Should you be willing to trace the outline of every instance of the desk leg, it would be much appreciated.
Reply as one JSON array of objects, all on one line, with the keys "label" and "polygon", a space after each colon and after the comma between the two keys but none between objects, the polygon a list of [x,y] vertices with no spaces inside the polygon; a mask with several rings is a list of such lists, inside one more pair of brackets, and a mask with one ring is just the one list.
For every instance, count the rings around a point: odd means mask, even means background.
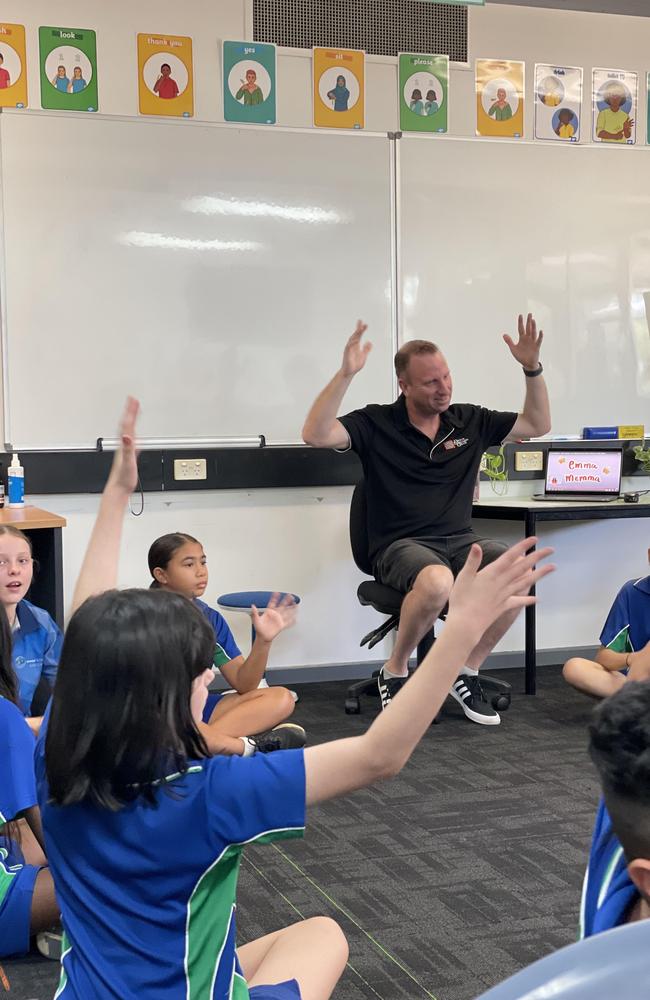
[{"label": "desk leg", "polygon": [[[525,694],[530,695],[536,695],[536,607],[533,603],[525,608]],[[527,511],[525,522],[525,536],[529,537],[535,535],[536,523],[536,517],[534,511]],[[535,593],[535,586],[531,590],[531,594]]]}]

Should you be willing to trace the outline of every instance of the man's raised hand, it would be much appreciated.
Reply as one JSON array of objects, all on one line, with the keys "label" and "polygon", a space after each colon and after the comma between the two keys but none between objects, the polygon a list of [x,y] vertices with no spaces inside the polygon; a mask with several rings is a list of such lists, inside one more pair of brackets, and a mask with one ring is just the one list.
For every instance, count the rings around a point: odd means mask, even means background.
[{"label": "man's raised hand", "polygon": [[543,330],[537,331],[536,322],[531,313],[528,313],[525,323],[522,315],[518,315],[518,339],[516,343],[508,334],[503,334],[503,338],[515,359],[527,370],[536,370],[539,366],[539,358],[543,335]]},{"label": "man's raised hand", "polygon": [[365,365],[368,355],[372,348],[372,342],[367,342],[361,345],[361,339],[367,328],[367,324],[358,319],[354,333],[350,337],[347,342],[344,351],[341,369],[342,374],[346,377],[351,377],[357,374]]}]

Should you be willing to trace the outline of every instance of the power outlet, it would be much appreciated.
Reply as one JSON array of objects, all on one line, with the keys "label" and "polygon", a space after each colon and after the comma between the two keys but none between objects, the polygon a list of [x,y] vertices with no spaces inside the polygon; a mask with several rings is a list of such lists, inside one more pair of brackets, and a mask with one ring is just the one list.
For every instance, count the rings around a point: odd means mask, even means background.
[{"label": "power outlet", "polygon": [[543,451],[530,451],[516,450],[514,458],[515,470],[519,472],[524,471],[541,471],[543,468]]},{"label": "power outlet", "polygon": [[194,481],[207,479],[207,467],[205,459],[174,459],[174,481],[183,481],[192,480]]}]

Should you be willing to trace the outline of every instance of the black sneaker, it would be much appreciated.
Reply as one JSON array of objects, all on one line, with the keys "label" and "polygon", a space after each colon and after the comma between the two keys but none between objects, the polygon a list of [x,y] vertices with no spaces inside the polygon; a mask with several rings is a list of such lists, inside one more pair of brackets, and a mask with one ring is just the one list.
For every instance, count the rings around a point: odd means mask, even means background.
[{"label": "black sneaker", "polygon": [[249,738],[255,746],[257,752],[268,753],[280,750],[302,748],[306,743],[306,732],[300,725],[289,723],[283,723],[268,731]]},{"label": "black sneaker", "polygon": [[389,704],[406,682],[407,677],[402,678],[394,677],[387,678],[382,668],[377,677],[378,690],[380,695],[382,711],[386,709]]},{"label": "black sneaker", "polygon": [[461,706],[466,717],[474,722],[485,725],[499,725],[501,720],[499,715],[488,702],[483,689],[478,675],[469,675],[461,674],[454,683],[449,693]]}]

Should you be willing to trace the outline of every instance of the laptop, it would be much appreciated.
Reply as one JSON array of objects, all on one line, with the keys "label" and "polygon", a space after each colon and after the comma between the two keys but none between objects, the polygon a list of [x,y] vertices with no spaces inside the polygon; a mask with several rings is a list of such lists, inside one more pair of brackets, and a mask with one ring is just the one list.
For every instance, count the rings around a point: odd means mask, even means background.
[{"label": "laptop", "polygon": [[533,500],[547,500],[585,502],[608,502],[620,498],[622,462],[622,449],[600,450],[593,448],[582,449],[549,449],[546,455],[545,486],[544,492],[533,496]]}]

